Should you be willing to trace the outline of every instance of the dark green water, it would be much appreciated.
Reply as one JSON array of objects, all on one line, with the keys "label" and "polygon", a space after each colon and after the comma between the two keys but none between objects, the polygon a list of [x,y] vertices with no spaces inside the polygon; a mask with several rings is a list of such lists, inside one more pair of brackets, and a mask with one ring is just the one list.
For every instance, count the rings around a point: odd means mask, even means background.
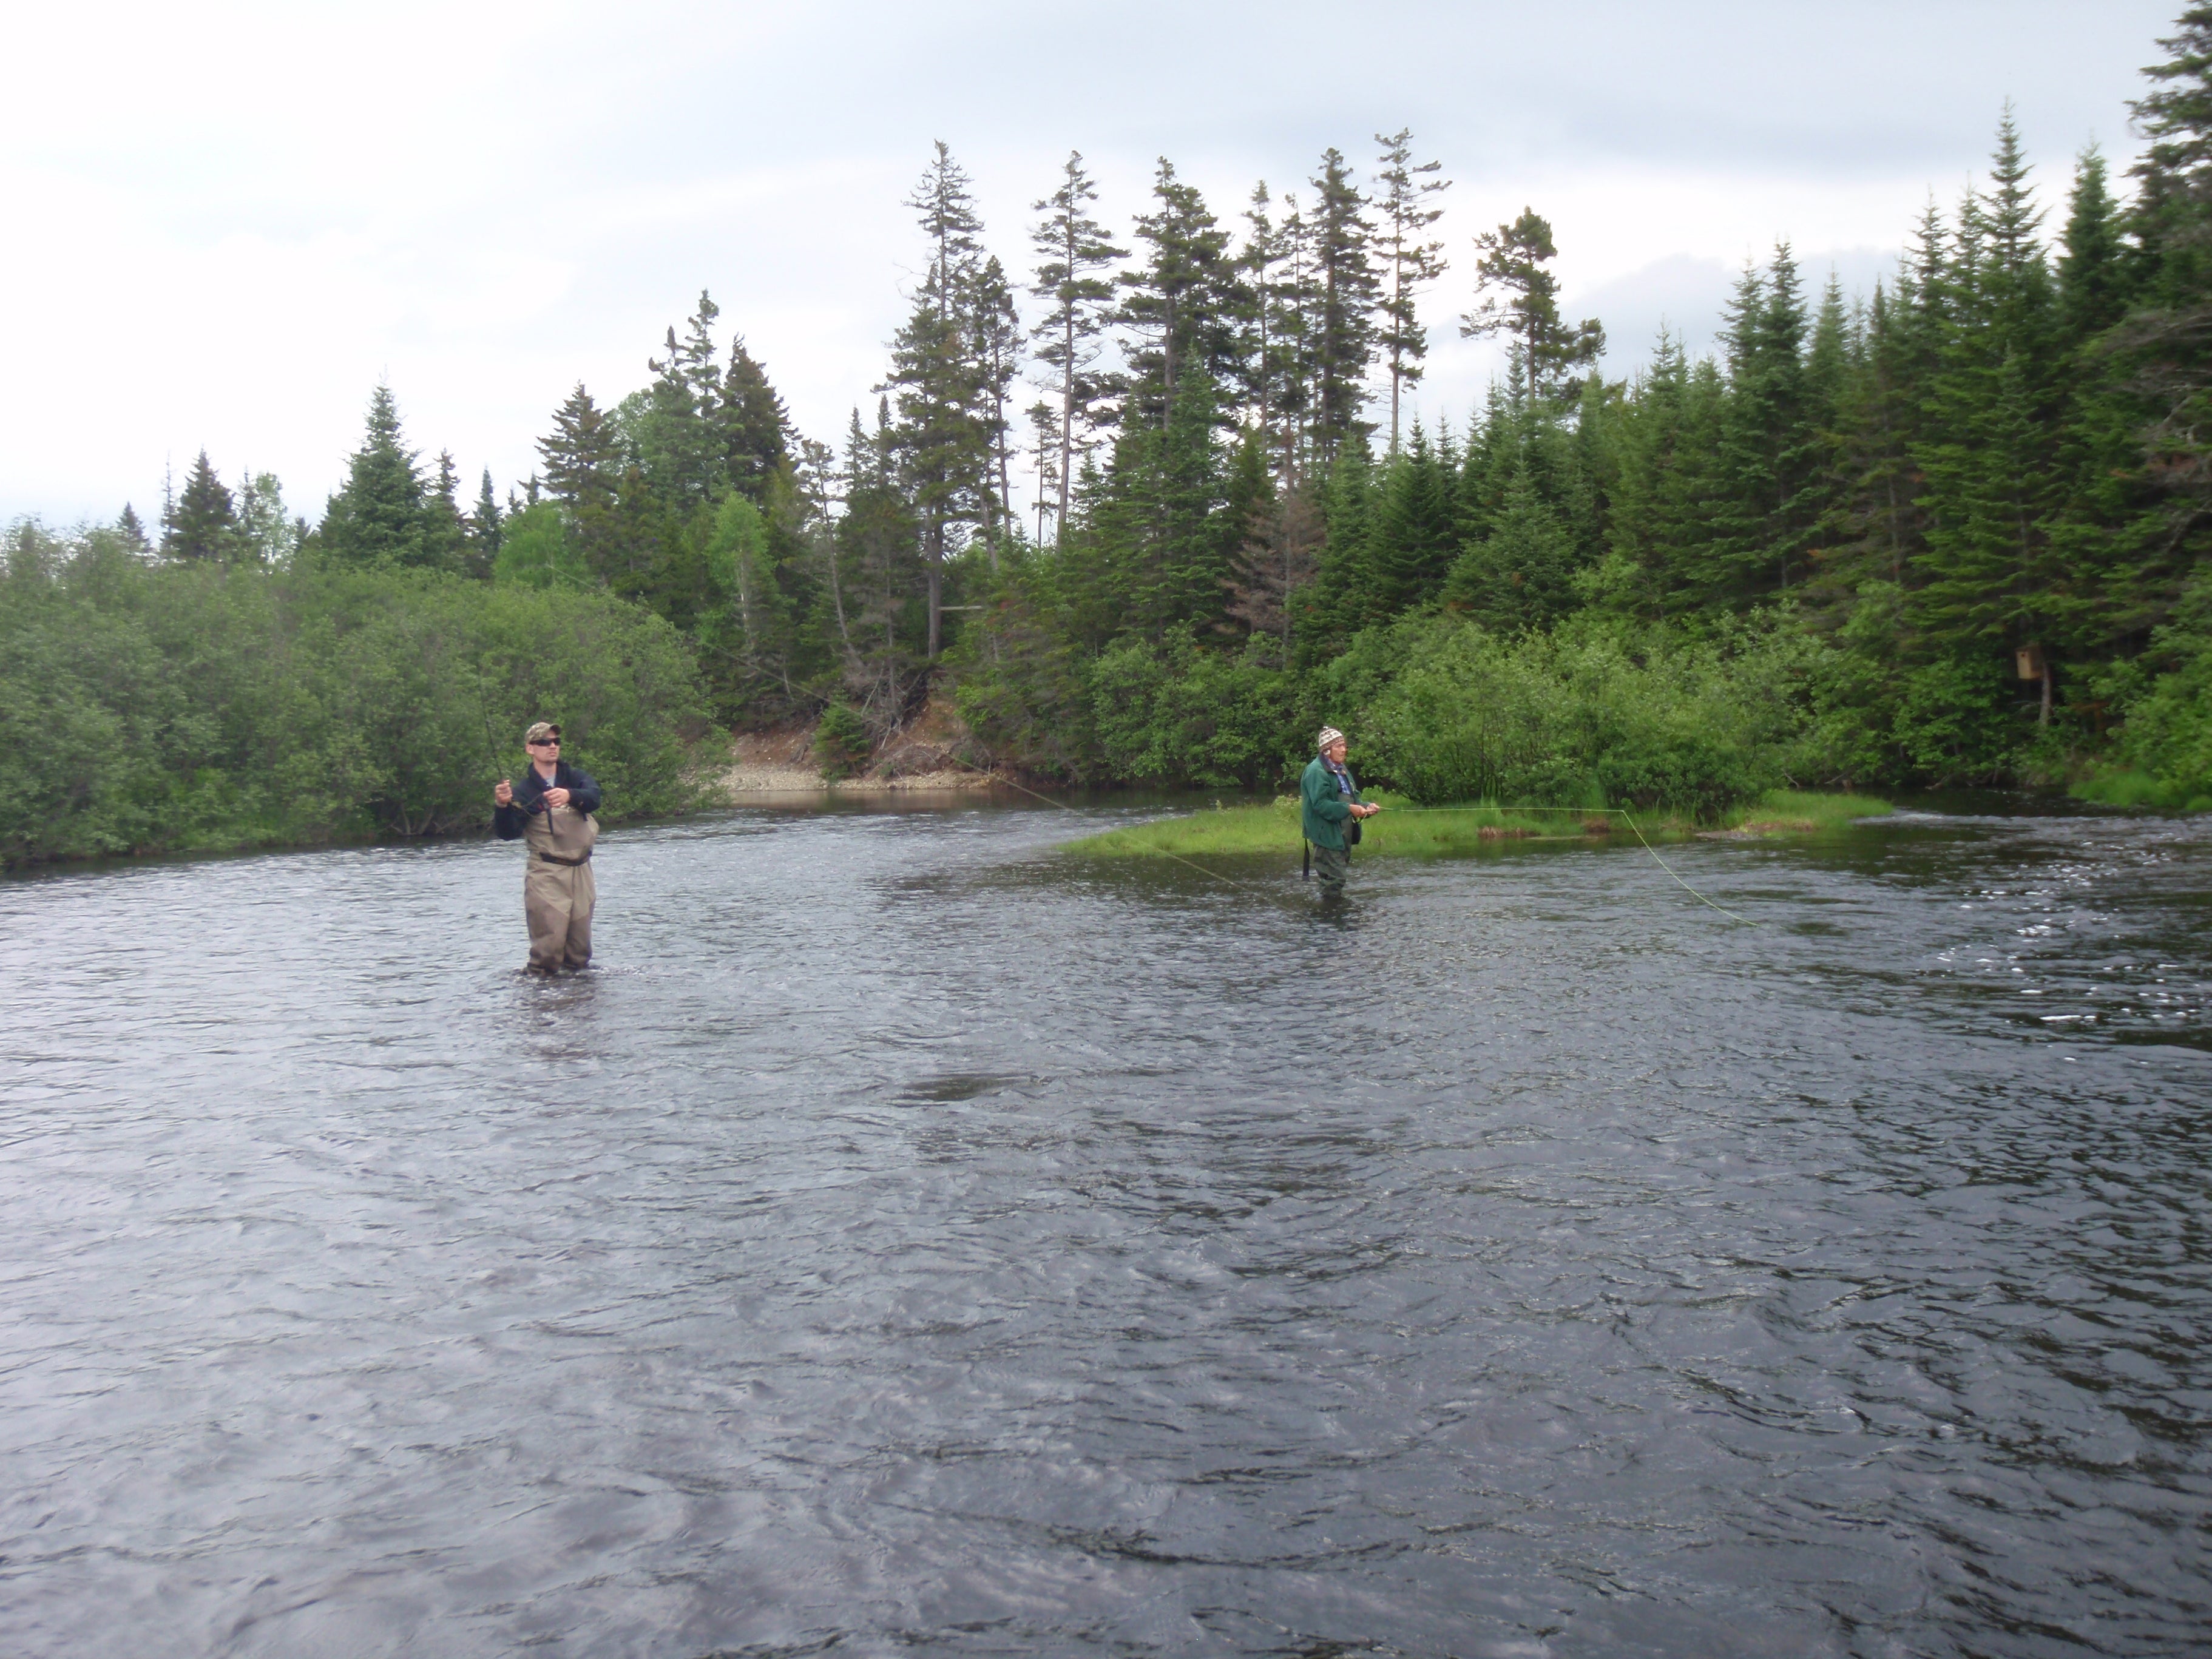
[{"label": "dark green water", "polygon": [[1694,903],[1632,848],[1360,865],[1351,903],[1325,916],[1284,868],[1236,864],[1237,889],[1182,867],[1071,863],[1048,848],[1121,815],[1109,809],[727,815],[607,836],[600,851],[599,969],[554,985],[525,981],[514,849],[475,844],[161,864],[0,885],[0,1650],[29,1655],[732,1654],[2182,1655],[2205,1651],[2212,1488],[2212,823],[1921,816],[1814,845],[1670,848],[1684,878],[1758,925],[1738,928]]}]

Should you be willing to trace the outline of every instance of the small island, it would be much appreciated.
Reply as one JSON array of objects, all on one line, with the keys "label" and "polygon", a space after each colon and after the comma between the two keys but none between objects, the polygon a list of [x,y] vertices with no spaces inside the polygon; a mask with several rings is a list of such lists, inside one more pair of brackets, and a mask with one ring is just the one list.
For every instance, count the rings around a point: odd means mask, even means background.
[{"label": "small island", "polygon": [[[1530,842],[1597,842],[1616,837],[1634,845],[1638,832],[1648,841],[1699,838],[1755,839],[1831,833],[1893,810],[1885,800],[1860,794],[1772,790],[1705,823],[1663,808],[1644,812],[1602,808],[1530,808],[1477,803],[1439,807],[1419,806],[1387,790],[1370,794],[1387,810],[1367,823],[1359,850],[1363,856],[1431,856],[1465,854]],[[1266,804],[1223,805],[1113,830],[1066,843],[1063,853],[1109,857],[1236,855],[1297,851],[1300,817],[1296,797],[1285,796]]]}]

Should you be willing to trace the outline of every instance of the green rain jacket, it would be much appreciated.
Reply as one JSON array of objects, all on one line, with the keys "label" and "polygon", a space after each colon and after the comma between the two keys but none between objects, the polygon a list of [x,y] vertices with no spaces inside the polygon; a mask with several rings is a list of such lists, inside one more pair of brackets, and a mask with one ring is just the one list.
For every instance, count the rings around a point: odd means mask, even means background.
[{"label": "green rain jacket", "polygon": [[[1301,817],[1304,838],[1316,846],[1345,851],[1346,845],[1342,827],[1351,817],[1349,806],[1339,789],[1335,777],[1324,760],[1316,756],[1304,771],[1301,784]],[[1363,797],[1357,792],[1355,778],[1355,792],[1350,799],[1364,804]]]}]

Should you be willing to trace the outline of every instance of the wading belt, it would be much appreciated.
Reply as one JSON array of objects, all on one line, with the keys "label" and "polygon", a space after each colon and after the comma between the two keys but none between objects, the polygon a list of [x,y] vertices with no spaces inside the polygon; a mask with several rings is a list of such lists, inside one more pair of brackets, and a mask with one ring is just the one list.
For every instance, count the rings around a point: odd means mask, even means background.
[{"label": "wading belt", "polygon": [[550,863],[571,867],[583,865],[589,861],[592,854],[587,852],[578,857],[566,857],[539,851],[533,853],[533,856]]}]

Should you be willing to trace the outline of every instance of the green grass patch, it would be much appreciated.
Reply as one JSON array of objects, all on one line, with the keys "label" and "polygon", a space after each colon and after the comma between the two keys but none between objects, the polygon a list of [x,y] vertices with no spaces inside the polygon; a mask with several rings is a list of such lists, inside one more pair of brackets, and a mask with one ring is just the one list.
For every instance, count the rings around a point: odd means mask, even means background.
[{"label": "green grass patch", "polygon": [[[1588,842],[1610,836],[1632,842],[1633,835],[1617,815],[1577,810],[1553,811],[1477,805],[1418,811],[1389,792],[1370,794],[1387,811],[1367,822],[1360,854],[1414,856],[1451,855],[1538,841]],[[1297,853],[1300,845],[1300,814],[1297,798],[1285,796],[1268,804],[1218,807],[1109,831],[1066,844],[1060,851],[1105,857],[1179,856],[1188,857]],[[1777,791],[1731,814],[1717,827],[1748,836],[1806,834],[1840,829],[1856,818],[1887,813],[1889,804],[1869,797]],[[1680,840],[1701,828],[1686,818],[1638,813],[1636,824],[1648,840]]]},{"label": "green grass patch", "polygon": [[1751,834],[1806,834],[1842,830],[1858,819],[1886,815],[1893,810],[1890,802],[1859,794],[1776,790],[1766,793],[1758,802],[1734,809],[1716,828]]},{"label": "green grass patch", "polygon": [[2074,784],[2068,792],[2075,798],[2093,804],[2121,808],[2148,808],[2197,811],[2212,811],[2212,793],[2207,793],[2202,782],[2158,777],[2148,772],[2137,769],[2109,771]]}]

